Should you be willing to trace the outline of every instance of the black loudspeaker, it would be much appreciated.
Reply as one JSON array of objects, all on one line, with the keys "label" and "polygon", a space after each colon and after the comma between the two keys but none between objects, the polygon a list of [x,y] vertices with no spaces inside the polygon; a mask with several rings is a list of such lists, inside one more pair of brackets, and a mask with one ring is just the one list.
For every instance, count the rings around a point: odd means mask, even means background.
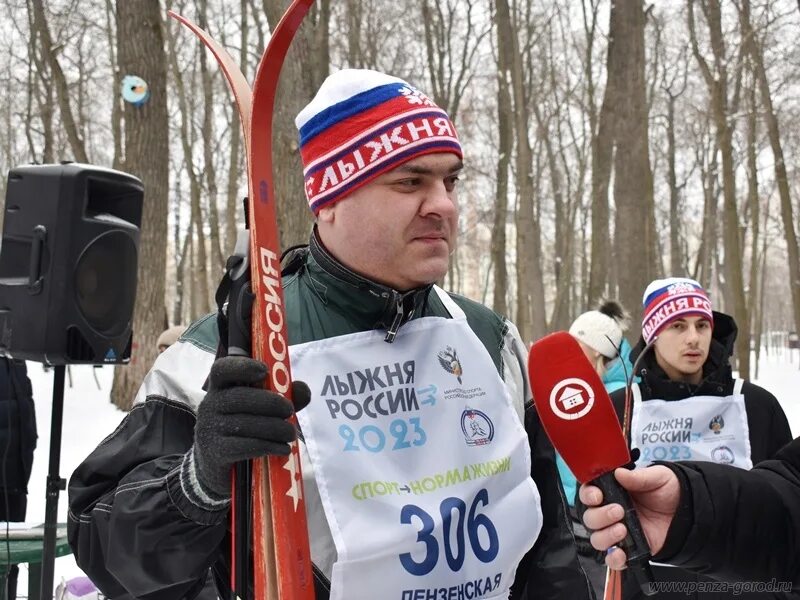
[{"label": "black loudspeaker", "polygon": [[127,363],[130,358],[132,338],[132,318],[136,291],[138,246],[143,204],[143,185],[137,178],[125,173],[84,164],[64,163],[57,165],[33,165],[16,168],[9,171],[0,257],[0,352],[19,358],[54,365]]}]

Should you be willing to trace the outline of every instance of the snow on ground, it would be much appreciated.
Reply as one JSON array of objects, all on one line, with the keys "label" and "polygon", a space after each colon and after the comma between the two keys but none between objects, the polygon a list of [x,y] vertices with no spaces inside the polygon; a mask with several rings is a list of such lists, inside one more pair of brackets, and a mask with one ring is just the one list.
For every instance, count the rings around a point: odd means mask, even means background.
[{"label": "snow on ground", "polygon": [[[767,389],[777,397],[785,412],[794,436],[800,436],[800,350],[793,350],[781,349],[769,356],[763,354],[757,378],[753,377],[753,382]],[[751,374],[756,372],[751,366]],[[750,364],[754,365],[754,359]]]},{"label": "snow on ground", "polygon": [[[65,393],[60,475],[67,479],[84,458],[109,434],[115,429],[124,416],[108,399],[114,371],[112,367],[94,368],[90,366],[74,366],[70,368],[72,383],[67,379]],[[52,371],[45,372],[40,364],[28,363],[29,376],[32,382],[38,423],[39,440],[34,459],[33,471],[30,483],[27,522],[43,522],[45,511],[45,486],[48,467],[53,375]],[[762,354],[762,361],[756,382],[774,393],[785,410],[795,436],[800,435],[800,351],[780,350],[769,355]],[[72,556],[56,558],[55,571],[55,582],[82,575]],[[25,597],[27,588],[27,569],[22,566],[17,597]],[[58,513],[59,522],[65,522],[67,514],[66,492],[61,492]]]}]

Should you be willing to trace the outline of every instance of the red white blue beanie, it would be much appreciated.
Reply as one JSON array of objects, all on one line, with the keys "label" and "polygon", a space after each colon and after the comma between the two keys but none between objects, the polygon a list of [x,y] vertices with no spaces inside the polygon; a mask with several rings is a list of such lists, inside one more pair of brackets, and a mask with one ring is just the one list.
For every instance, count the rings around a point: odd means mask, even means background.
[{"label": "red white blue beanie", "polygon": [[463,157],[456,130],[447,114],[424,94],[403,80],[376,71],[348,69],[331,74],[323,83],[314,99],[298,115],[295,122],[300,134],[300,148],[304,169],[305,191],[311,209],[316,215],[321,208],[341,199],[379,175],[395,168],[401,164],[424,154],[447,152]]},{"label": "red white blue beanie", "polygon": [[697,281],[687,278],[668,278],[654,281],[646,287],[643,297],[643,304],[644,310],[642,326],[642,334],[646,343],[650,343],[668,324],[678,318],[686,316],[703,316],[713,323],[713,316],[711,303],[706,292]]}]

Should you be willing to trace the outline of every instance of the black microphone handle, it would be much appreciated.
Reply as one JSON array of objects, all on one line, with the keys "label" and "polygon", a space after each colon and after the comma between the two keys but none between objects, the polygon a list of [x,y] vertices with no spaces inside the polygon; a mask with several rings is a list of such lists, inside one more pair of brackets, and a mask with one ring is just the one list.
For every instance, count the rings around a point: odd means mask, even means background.
[{"label": "black microphone handle", "polygon": [[653,583],[654,579],[651,567],[649,562],[651,558],[650,547],[628,493],[615,479],[613,470],[591,481],[590,484],[599,487],[602,491],[604,504],[620,504],[625,512],[623,521],[628,533],[625,539],[620,543],[620,547],[625,551],[627,558],[627,565],[645,595],[650,596],[656,593]]}]

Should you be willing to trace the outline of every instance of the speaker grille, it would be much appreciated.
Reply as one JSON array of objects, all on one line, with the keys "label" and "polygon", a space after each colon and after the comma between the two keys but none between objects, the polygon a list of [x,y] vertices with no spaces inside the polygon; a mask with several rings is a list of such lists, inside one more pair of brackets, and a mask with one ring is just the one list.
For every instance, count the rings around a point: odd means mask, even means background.
[{"label": "speaker grille", "polygon": [[74,326],[70,326],[67,330],[66,346],[65,355],[68,361],[83,362],[89,362],[97,360],[91,346],[81,333],[79,329]]},{"label": "speaker grille", "polygon": [[133,308],[137,274],[137,250],[134,242],[129,235],[121,231],[112,231],[98,237],[86,247],[76,265],[74,274],[78,308],[86,322],[96,331],[106,336],[112,337],[120,334],[128,327]]}]

